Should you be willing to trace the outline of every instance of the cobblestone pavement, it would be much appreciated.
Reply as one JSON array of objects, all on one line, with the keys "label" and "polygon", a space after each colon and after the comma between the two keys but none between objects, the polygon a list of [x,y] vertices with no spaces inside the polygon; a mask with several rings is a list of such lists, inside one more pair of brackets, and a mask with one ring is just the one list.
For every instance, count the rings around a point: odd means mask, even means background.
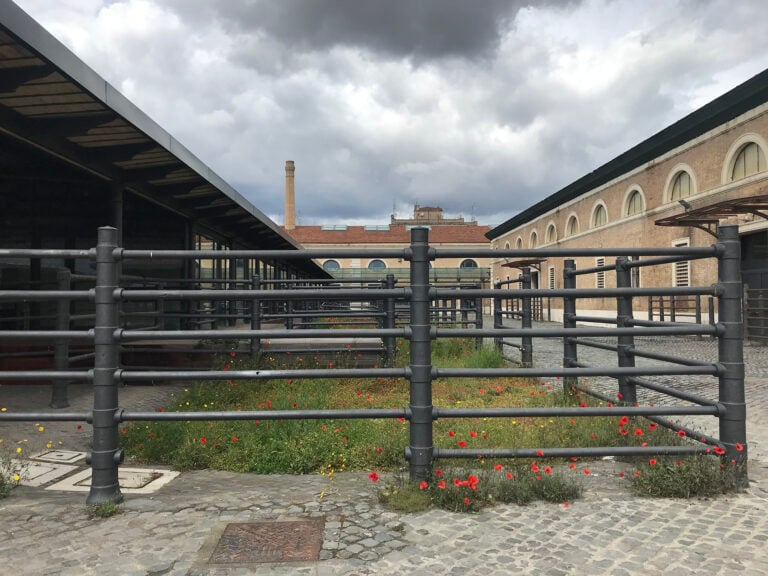
[{"label": "cobblestone pavement", "polygon": [[[59,575],[105,574],[154,576],[169,575],[399,575],[403,574],[476,575],[540,574],[545,575],[665,575],[724,574],[768,575],[768,460],[763,451],[768,441],[768,349],[746,347],[750,465],[750,487],[746,492],[706,500],[657,500],[630,496],[627,482],[616,475],[622,464],[612,461],[598,461],[591,465],[592,474],[585,478],[585,495],[568,506],[541,503],[528,506],[500,505],[470,516],[435,510],[405,515],[384,510],[376,499],[376,491],[387,478],[374,485],[361,473],[336,474],[333,483],[323,476],[265,476],[208,471],[186,472],[152,495],[127,495],[123,513],[104,519],[88,519],[83,494],[21,487],[0,503],[0,563],[2,574]],[[324,518],[319,562],[234,565],[209,563],[211,552],[227,523]],[[29,443],[53,440],[70,449],[85,449],[89,434],[70,423],[48,424],[44,433],[16,426],[14,434],[30,434]],[[175,388],[160,386],[121,388],[121,406],[148,409],[162,404]],[[641,346],[709,360],[716,350],[711,342],[688,339],[643,342]],[[561,365],[562,345],[555,339],[535,341],[536,365]],[[716,395],[716,380],[701,379],[675,379],[669,382],[709,396]],[[607,352],[584,349],[579,359],[600,365],[611,361]],[[89,394],[72,388],[73,409],[88,408]],[[23,403],[5,388],[0,393],[4,404]],[[616,384],[595,379],[588,384],[608,390]],[[37,389],[44,407],[48,388]],[[6,424],[0,434],[12,432]]]}]

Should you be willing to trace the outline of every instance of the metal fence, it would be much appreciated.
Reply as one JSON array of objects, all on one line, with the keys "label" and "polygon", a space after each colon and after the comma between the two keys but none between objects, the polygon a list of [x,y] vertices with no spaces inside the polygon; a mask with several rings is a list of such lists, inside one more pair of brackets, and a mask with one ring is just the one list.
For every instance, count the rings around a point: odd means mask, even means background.
[{"label": "metal fence", "polygon": [[[691,445],[623,447],[564,447],[547,449],[548,457],[585,457],[708,453],[715,447],[728,462],[736,460],[739,486],[747,483],[744,378],[738,233],[734,226],[724,226],[715,245],[707,247],[496,250],[435,248],[429,245],[427,228],[414,228],[409,248],[388,250],[340,249],[289,251],[154,251],[120,249],[115,228],[100,228],[95,250],[0,250],[0,258],[82,258],[96,260],[96,287],[85,290],[0,290],[0,302],[92,302],[95,322],[90,329],[0,330],[0,341],[23,343],[61,342],[93,344],[93,369],[0,371],[0,381],[81,380],[93,383],[93,411],[0,413],[0,421],[84,421],[93,425],[93,447],[88,459],[93,471],[87,504],[122,500],[117,469],[123,459],[118,430],[123,422],[149,421],[406,418],[409,422],[409,444],[404,450],[412,479],[428,478],[433,461],[443,458],[536,458],[537,448],[455,449],[435,446],[432,423],[439,418],[511,418],[530,417],[645,416],[675,428],[667,419],[674,415],[708,415],[719,419],[720,437],[713,438],[690,431]],[[249,302],[252,310],[260,310],[262,303],[293,302],[303,311],[320,302],[379,302],[375,309],[384,311],[380,328],[346,328],[346,337],[402,338],[410,343],[410,364],[405,367],[260,370],[151,370],[120,367],[120,345],[148,338],[148,331],[124,327],[120,315],[121,306],[144,302]],[[164,412],[130,412],[119,407],[118,385],[150,381],[305,379],[346,377],[363,378],[397,377],[409,380],[409,405],[397,409]],[[389,278],[383,286],[321,289],[308,278],[289,288],[272,286],[272,290],[187,288],[126,288],[121,285],[119,268],[123,262],[156,259],[230,259],[237,258],[302,259],[318,258],[399,257],[410,262],[409,285],[397,285]],[[447,408],[433,405],[432,384],[436,378],[562,377],[566,387],[579,385],[579,377],[608,376],[616,378],[619,400],[612,406],[531,408]],[[430,281],[430,262],[442,258],[473,257],[575,257],[597,255],[616,258],[616,264],[577,271],[573,260],[565,260],[564,289],[489,289],[473,286],[433,286]],[[538,337],[563,338],[563,367],[536,368],[526,365],[483,369],[449,368],[432,365],[431,344],[434,339],[458,337],[491,338],[525,337],[527,343]],[[451,310],[441,304],[446,301],[475,301],[513,296],[523,298],[562,298],[565,314],[562,328],[539,330],[521,317],[521,327],[485,326],[477,320],[472,327],[433,323]],[[698,295],[717,298],[719,317],[716,325],[693,325],[633,319],[633,298]],[[719,279],[713,286],[631,288],[630,268],[703,258],[717,258]],[[251,314],[252,329],[180,329],[151,331],[151,340],[247,339],[332,338],[339,334],[323,328],[261,328],[259,314]],[[718,337],[718,358],[705,362],[667,355],[645,353],[635,347],[633,337],[651,335],[694,335]],[[710,400],[650,381],[649,376],[694,375],[719,378],[719,398]],[[615,327],[576,327],[596,319],[577,315],[577,300],[595,298],[616,298]],[[607,346],[589,338],[616,337],[617,365],[590,367],[578,361],[578,346]],[[576,288],[576,275],[615,270],[617,288]],[[687,404],[660,406],[637,406],[637,385],[663,392]],[[633,360],[639,356],[664,360],[663,366],[639,367]],[[407,325],[398,325],[392,312],[407,306]],[[482,306],[474,305],[474,312],[482,319]]]}]

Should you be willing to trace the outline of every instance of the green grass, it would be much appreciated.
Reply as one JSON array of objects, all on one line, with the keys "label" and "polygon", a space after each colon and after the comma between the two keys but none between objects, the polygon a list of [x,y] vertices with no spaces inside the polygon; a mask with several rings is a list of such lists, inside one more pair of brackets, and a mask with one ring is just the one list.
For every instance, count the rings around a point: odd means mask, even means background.
[{"label": "green grass", "polygon": [[[129,456],[140,462],[168,465],[181,470],[208,468],[242,472],[307,474],[346,470],[393,471],[406,465],[403,452],[408,443],[409,422],[392,418],[373,420],[198,421],[137,423],[120,429],[123,446]],[[393,408],[408,406],[409,385],[406,379],[388,378],[358,379],[348,378],[337,380],[278,379],[265,381],[202,381],[190,386],[162,410],[167,411],[202,411]],[[622,446],[683,444],[689,442],[642,418],[621,420],[617,417],[527,418],[474,418],[437,420],[433,426],[435,446],[443,448],[525,448],[542,449],[569,446]],[[576,392],[563,393],[560,381],[505,378],[468,379],[440,378],[433,382],[433,405],[443,407],[542,407],[603,405],[600,401]],[[248,356],[222,356],[218,367],[233,369],[272,369],[352,366],[356,359],[351,351],[331,359],[297,354],[264,355],[258,363]],[[434,341],[432,363],[441,367],[502,367],[504,358],[491,346],[475,349],[472,339]],[[547,475],[524,486],[525,471],[530,462],[514,465],[516,493],[508,493],[509,483],[501,483],[487,498],[521,503],[530,498],[559,500],[561,493],[567,500],[570,488],[559,482],[557,475]],[[408,348],[398,341],[397,364],[408,365]],[[466,460],[438,462],[444,469],[459,469],[468,465]],[[539,467],[562,467],[562,460],[537,458]],[[443,498],[433,494],[430,500]]]}]

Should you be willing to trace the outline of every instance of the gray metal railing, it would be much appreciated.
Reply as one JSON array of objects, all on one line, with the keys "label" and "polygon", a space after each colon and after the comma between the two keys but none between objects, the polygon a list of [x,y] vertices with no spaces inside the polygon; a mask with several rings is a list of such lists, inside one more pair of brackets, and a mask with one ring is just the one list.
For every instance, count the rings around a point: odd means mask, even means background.
[{"label": "gray metal railing", "polygon": [[[524,417],[644,416],[666,422],[670,415],[710,415],[719,419],[720,438],[689,434],[693,441],[703,440],[702,445],[626,447],[564,447],[547,449],[548,457],[706,453],[716,446],[728,462],[736,460],[739,486],[747,485],[747,465],[739,244],[736,227],[723,226],[717,244],[709,247],[498,250],[434,248],[428,244],[428,228],[412,228],[411,247],[394,250],[225,251],[127,250],[117,246],[117,229],[100,228],[95,250],[0,250],[0,258],[86,258],[96,260],[96,287],[88,290],[0,290],[0,302],[92,302],[95,310],[94,327],[86,330],[0,330],[0,341],[33,342],[82,342],[94,344],[93,369],[0,371],[0,381],[81,380],[93,383],[93,410],[85,412],[0,412],[0,421],[86,421],[93,425],[93,447],[87,459],[92,468],[92,485],[86,501],[90,504],[122,500],[117,468],[123,459],[118,430],[122,422],[156,420],[251,420],[351,418],[406,418],[409,422],[409,441],[405,451],[412,479],[427,479],[433,462],[439,458],[535,457],[537,448],[451,449],[434,446],[433,424],[436,419],[475,417],[501,418]],[[410,342],[410,365],[403,367],[322,369],[244,370],[145,370],[119,366],[120,345],[150,338],[154,341],[210,338],[255,341],[266,338],[331,338],[339,336],[329,329],[262,329],[260,313],[252,313],[250,330],[179,329],[148,332],[122,327],[119,312],[121,304],[159,300],[183,302],[247,301],[256,312],[263,302],[384,302],[382,327],[346,329],[346,337],[374,336],[388,343],[399,337]],[[119,408],[118,384],[161,379],[171,381],[294,378],[348,378],[398,377],[410,381],[409,405],[398,409],[199,412],[132,412]],[[294,259],[362,256],[402,258],[410,262],[409,285],[397,285],[391,277],[380,287],[319,289],[307,278],[306,285],[288,288],[274,286],[269,290],[237,289],[124,289],[119,282],[119,266],[126,261],[149,259],[218,259],[247,258]],[[615,376],[621,401],[617,405],[586,408],[446,408],[432,405],[432,383],[437,378],[562,377],[566,386],[579,386],[579,377]],[[618,256],[614,269],[617,273],[617,287],[604,289],[576,288],[576,276],[590,270],[576,270],[574,260],[565,260],[563,290],[536,290],[524,283],[520,289],[436,287],[430,283],[429,262],[442,258],[471,257],[554,257],[595,256]],[[526,339],[523,348],[533,351],[533,338],[556,337],[563,339],[563,367],[533,368],[528,360],[520,366],[479,369],[447,368],[431,365],[432,340],[453,337],[496,338],[517,337]],[[474,327],[433,324],[432,303],[455,298],[477,302],[483,299],[518,297],[529,300],[543,296],[563,299],[564,327],[546,330],[530,327],[530,318],[519,328],[498,325],[485,329],[478,320]],[[632,288],[628,279],[629,256],[654,256],[630,265],[651,265],[672,259],[717,258],[719,283],[701,287]],[[634,320],[632,310],[633,298],[700,294],[718,299],[718,324],[688,325]],[[655,354],[668,365],[635,367],[634,356],[653,357],[635,347],[634,336],[677,334],[718,337],[718,358],[705,362]],[[719,398],[712,401],[649,381],[647,376],[708,375],[719,379]],[[610,327],[576,327],[578,299],[616,297],[617,314]],[[616,366],[590,367],[578,361],[578,345],[597,345],[589,337],[616,337]],[[694,405],[636,406],[636,386],[646,386]],[[393,315],[399,301],[408,305],[408,324],[398,326]],[[474,310],[482,318],[482,304]]]}]

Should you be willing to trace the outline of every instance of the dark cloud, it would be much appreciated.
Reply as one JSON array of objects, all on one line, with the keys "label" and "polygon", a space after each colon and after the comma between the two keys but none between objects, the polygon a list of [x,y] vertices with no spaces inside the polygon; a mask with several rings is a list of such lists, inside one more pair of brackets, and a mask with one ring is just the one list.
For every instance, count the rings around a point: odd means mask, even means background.
[{"label": "dark cloud", "polygon": [[487,0],[476,2],[461,0],[265,0],[210,2],[192,1],[200,9],[192,10],[189,0],[165,0],[184,14],[199,15],[213,12],[229,26],[241,32],[259,31],[280,41],[286,48],[307,51],[327,50],[336,46],[350,46],[395,57],[413,57],[416,61],[445,57],[475,58],[490,54],[497,45],[503,31],[513,19],[518,10],[533,1]]}]

